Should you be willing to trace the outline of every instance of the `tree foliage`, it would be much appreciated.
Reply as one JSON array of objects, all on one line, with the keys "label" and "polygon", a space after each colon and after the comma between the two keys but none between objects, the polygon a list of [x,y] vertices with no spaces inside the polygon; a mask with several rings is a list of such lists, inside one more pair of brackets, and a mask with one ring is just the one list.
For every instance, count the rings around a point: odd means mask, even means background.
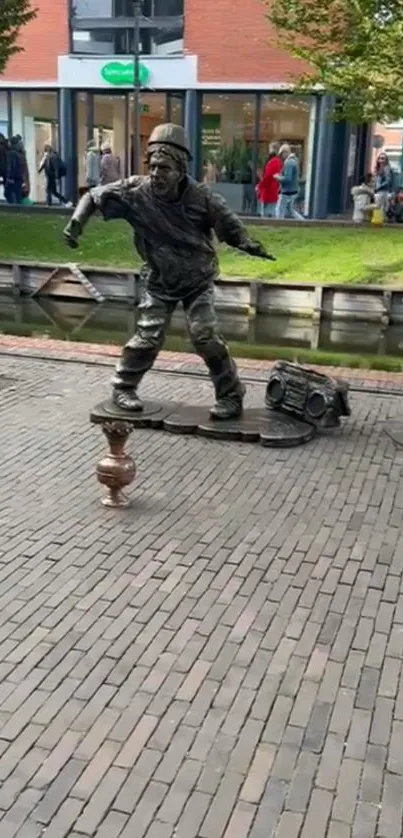
[{"label": "tree foliage", "polygon": [[267,6],[267,16],[277,32],[280,45],[293,56],[306,62],[307,69],[301,72],[296,83],[299,92],[307,93],[316,88],[325,89],[338,103],[335,118],[358,122],[391,122],[403,117],[403,0],[264,0]]},{"label": "tree foliage", "polygon": [[5,67],[10,57],[14,54],[22,51],[22,47],[18,43],[18,37],[21,28],[36,16],[36,11],[31,5],[31,0],[0,0],[0,76],[4,71]]}]

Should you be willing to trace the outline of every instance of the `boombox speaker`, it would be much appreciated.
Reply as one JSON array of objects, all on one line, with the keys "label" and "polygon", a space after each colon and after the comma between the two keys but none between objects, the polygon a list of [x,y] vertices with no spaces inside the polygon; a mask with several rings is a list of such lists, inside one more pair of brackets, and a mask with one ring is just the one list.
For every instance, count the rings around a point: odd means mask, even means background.
[{"label": "boombox speaker", "polygon": [[319,428],[326,428],[337,427],[340,423],[340,416],[349,416],[351,412],[348,402],[348,383],[342,380],[329,377],[307,367],[283,361],[277,361],[274,365],[267,384],[265,400],[268,408],[293,415]]}]

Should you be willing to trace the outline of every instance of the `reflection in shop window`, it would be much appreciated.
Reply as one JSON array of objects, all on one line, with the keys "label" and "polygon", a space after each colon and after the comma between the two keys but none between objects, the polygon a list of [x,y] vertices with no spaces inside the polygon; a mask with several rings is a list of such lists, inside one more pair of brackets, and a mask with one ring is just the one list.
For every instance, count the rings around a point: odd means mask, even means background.
[{"label": "reflection in shop window", "polygon": [[252,94],[207,94],[203,96],[202,119],[202,151],[203,179],[206,183],[214,184],[214,191],[220,193],[227,201],[231,209],[240,212],[252,212],[255,204],[255,190],[256,180],[254,172],[254,132],[256,108],[256,96]]},{"label": "reflection in shop window", "polygon": [[72,0],[72,12],[73,16],[86,18],[97,17],[111,17],[113,10],[113,0]]},{"label": "reflection in shop window", "polygon": [[21,136],[25,148],[26,164],[26,175],[28,179],[29,197],[33,202],[45,202],[46,198],[45,185],[44,173],[38,174],[38,169],[43,156],[44,146],[49,143],[55,150],[59,149],[58,97],[56,92],[16,92],[12,91],[12,134]]},{"label": "reflection in shop window", "polygon": [[[92,94],[81,92],[77,94],[77,135],[79,188],[84,188],[86,180],[86,156],[88,139],[93,139],[98,149],[101,150],[103,144],[108,143],[120,161],[122,174],[133,172],[133,158],[134,98],[133,94],[97,94],[93,96],[93,108],[88,108],[89,100]],[[140,121],[141,143],[141,174],[146,172],[145,159],[148,140],[154,127],[168,119],[177,124],[183,124],[184,107],[182,93],[142,93],[140,103],[141,110]],[[92,113],[93,122],[91,126],[87,123],[88,113]]]},{"label": "reflection in shop window", "polygon": [[299,208],[303,213],[307,208],[309,197],[309,186],[313,145],[314,121],[314,112],[313,101],[311,97],[297,97],[293,95],[285,95],[272,94],[262,96],[260,112],[258,144],[259,150],[259,170],[261,171],[266,161],[270,143],[277,140],[280,144],[287,143],[291,145],[299,160],[300,166],[300,181]]}]

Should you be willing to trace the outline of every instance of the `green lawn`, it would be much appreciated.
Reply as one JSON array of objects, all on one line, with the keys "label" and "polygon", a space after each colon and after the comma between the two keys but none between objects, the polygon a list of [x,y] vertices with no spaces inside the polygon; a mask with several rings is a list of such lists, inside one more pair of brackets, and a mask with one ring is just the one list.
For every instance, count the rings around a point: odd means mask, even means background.
[{"label": "green lawn", "polygon": [[[256,279],[292,281],[306,283],[323,283],[403,285],[403,229],[337,228],[299,227],[296,222],[292,227],[264,228],[254,227],[250,229],[251,235],[261,240],[269,250],[277,256],[277,262],[269,263],[246,256],[226,247],[220,247],[221,272],[224,276]],[[94,266],[131,267],[140,262],[133,250],[131,230],[124,222],[112,222],[107,224],[97,217],[90,221],[77,251],[70,251],[64,244],[61,234],[67,219],[55,216],[11,214],[0,212],[0,261],[13,259],[57,262],[74,261]]]}]

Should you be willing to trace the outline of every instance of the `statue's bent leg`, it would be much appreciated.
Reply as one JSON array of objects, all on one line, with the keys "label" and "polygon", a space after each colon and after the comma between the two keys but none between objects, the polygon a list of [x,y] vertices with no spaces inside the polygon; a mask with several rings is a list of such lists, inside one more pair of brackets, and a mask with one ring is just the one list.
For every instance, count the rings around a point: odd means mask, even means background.
[{"label": "statue's bent leg", "polygon": [[152,366],[164,341],[165,333],[174,309],[174,305],[150,294],[146,291],[139,307],[139,318],[135,334],[124,347],[117,363],[113,383],[113,400],[118,406],[128,410],[137,411],[142,410],[142,404],[137,394],[137,388],[143,376]]},{"label": "statue's bent leg", "polygon": [[219,419],[235,418],[241,415],[245,388],[239,378],[237,367],[230,354],[228,346],[220,332],[214,306],[214,293],[212,288],[183,302],[191,339],[196,350],[206,363],[215,390],[216,402],[211,411],[212,418]]}]

